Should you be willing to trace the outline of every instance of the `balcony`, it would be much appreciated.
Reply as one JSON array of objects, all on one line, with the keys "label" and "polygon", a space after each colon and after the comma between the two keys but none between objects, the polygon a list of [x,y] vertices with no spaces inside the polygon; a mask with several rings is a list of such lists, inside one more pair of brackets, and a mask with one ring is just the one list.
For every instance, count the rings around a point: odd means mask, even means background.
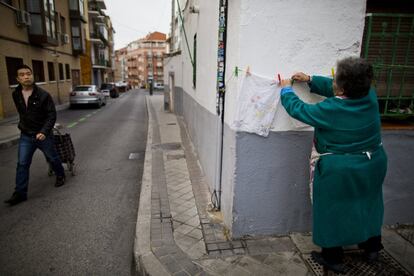
[{"label": "balcony", "polygon": [[105,69],[110,67],[110,65],[109,61],[102,58],[96,58],[92,60],[93,62],[93,68],[101,68]]},{"label": "balcony", "polygon": [[83,22],[83,23],[87,23],[87,20],[84,11],[84,0],[70,0],[69,3],[69,15],[71,20],[79,20]]},{"label": "balcony", "polygon": [[90,6],[95,6],[101,9],[105,9],[104,10],[106,9],[106,5],[104,0],[89,0],[88,2]]}]

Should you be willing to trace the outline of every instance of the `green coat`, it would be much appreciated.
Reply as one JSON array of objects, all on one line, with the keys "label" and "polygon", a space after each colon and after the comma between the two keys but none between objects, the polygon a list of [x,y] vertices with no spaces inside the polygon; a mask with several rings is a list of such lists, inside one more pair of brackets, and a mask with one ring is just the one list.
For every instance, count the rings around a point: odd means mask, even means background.
[{"label": "green coat", "polygon": [[382,186],[387,171],[387,157],[381,143],[381,125],[377,99],[375,91],[371,89],[368,95],[360,99],[341,99],[334,97],[332,86],[332,79],[323,77],[314,76],[310,85],[311,92],[327,97],[324,101],[316,104],[307,104],[302,101],[293,93],[287,93],[281,96],[282,104],[290,115],[296,119],[315,127],[314,137],[315,147],[319,153],[335,153],[322,156],[316,164],[314,175],[313,202],[313,242],[322,247],[330,247],[350,245],[365,241],[371,237],[380,235],[384,212]]}]

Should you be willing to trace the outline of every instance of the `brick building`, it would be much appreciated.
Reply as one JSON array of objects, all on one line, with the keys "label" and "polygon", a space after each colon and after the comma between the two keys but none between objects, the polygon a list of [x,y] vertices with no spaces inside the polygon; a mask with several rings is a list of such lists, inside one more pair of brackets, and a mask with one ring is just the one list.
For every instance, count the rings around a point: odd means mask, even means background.
[{"label": "brick building", "polygon": [[[166,51],[166,35],[159,32],[154,32],[149,34],[145,37],[129,43],[126,48],[126,52],[122,49],[118,50],[115,55],[115,59],[118,64],[116,65],[117,71],[120,70],[127,73],[127,77],[123,78],[126,80],[134,87],[145,87],[148,83],[149,80],[153,80],[154,82],[162,85],[164,84],[163,67],[163,56]],[[115,73],[117,77],[121,77],[122,73],[120,71]],[[125,66],[120,65],[123,61]],[[115,79],[118,81],[123,79]]]}]

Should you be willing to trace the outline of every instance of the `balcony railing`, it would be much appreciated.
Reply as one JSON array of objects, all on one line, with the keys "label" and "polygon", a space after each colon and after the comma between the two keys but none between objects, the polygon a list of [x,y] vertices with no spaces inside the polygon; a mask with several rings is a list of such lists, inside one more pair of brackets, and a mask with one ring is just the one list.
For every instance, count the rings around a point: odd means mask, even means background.
[{"label": "balcony railing", "polygon": [[93,66],[99,66],[106,67],[110,67],[110,63],[109,61],[102,58],[95,58],[93,61]]}]

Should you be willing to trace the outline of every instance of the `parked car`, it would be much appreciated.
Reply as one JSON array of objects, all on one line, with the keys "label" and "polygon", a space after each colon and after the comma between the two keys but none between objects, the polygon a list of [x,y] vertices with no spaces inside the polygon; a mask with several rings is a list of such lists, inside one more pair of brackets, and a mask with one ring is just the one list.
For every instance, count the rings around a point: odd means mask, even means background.
[{"label": "parked car", "polygon": [[119,94],[118,87],[116,87],[115,83],[103,83],[101,86],[101,91],[105,96],[113,98],[119,97]]},{"label": "parked car", "polygon": [[117,88],[118,86],[119,92],[125,92],[129,90],[130,89],[131,89],[130,85],[126,82],[124,81],[120,81],[116,83]]},{"label": "parked car", "polygon": [[160,89],[158,90],[164,89],[164,85],[160,83],[154,83],[154,89]]},{"label": "parked car", "polygon": [[106,98],[104,94],[102,93],[96,85],[81,85],[75,87],[70,94],[70,107],[73,107],[75,105],[96,105],[99,109],[101,106],[106,104]]}]

